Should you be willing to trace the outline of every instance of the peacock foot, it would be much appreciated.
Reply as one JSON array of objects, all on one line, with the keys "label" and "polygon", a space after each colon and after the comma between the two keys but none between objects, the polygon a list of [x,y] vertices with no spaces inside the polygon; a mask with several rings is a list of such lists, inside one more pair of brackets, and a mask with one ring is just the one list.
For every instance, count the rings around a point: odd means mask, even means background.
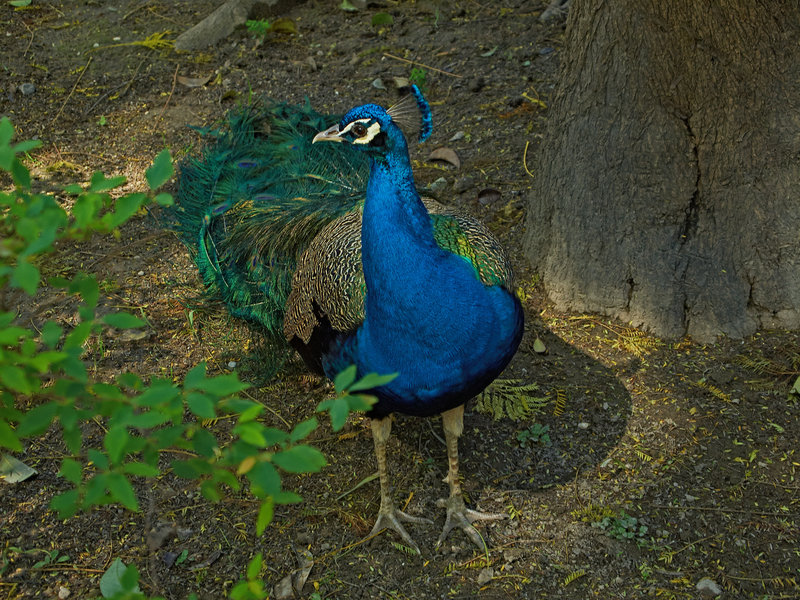
[{"label": "peacock foot", "polygon": [[399,521],[422,524],[433,524],[431,520],[426,518],[413,516],[394,508],[387,510],[381,510],[375,523],[368,537],[372,537],[378,535],[383,529],[390,529],[396,532],[408,546],[415,550],[417,554],[421,554],[420,549]]},{"label": "peacock foot", "polygon": [[486,550],[485,541],[473,524],[476,521],[489,521],[507,518],[504,513],[486,513],[466,508],[463,498],[460,494],[452,495],[447,499],[441,499],[436,503],[441,507],[447,507],[446,521],[442,532],[436,544],[436,549],[438,549],[453,529],[457,527],[461,528],[472,542],[482,551]]}]

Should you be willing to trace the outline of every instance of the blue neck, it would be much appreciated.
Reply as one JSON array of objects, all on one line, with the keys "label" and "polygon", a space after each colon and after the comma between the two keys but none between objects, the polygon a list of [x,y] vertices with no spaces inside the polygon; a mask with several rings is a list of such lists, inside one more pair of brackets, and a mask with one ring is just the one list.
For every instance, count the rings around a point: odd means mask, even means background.
[{"label": "blue neck", "polygon": [[439,288],[429,279],[437,273],[436,263],[443,253],[434,240],[431,220],[415,188],[411,167],[406,153],[392,153],[387,157],[372,161],[362,225],[362,258],[367,291],[365,312],[374,334],[378,325],[396,323],[398,318],[420,312],[424,291]]}]

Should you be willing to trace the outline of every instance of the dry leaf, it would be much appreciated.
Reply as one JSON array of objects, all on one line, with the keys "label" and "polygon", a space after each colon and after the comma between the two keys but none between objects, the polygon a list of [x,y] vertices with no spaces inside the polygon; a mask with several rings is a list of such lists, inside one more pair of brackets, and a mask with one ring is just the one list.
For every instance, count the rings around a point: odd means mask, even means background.
[{"label": "dry leaf", "polygon": [[478,201],[483,205],[487,205],[495,202],[501,198],[501,193],[499,190],[491,188],[486,188],[479,191],[478,196]]},{"label": "dry leaf", "polygon": [[441,147],[432,151],[429,156],[429,160],[433,160],[447,162],[459,169],[461,165],[460,160],[455,151],[447,147]]},{"label": "dry leaf", "polygon": [[183,85],[190,88],[202,87],[212,79],[213,73],[207,76],[201,77],[194,77],[178,76],[177,79],[178,82]]}]

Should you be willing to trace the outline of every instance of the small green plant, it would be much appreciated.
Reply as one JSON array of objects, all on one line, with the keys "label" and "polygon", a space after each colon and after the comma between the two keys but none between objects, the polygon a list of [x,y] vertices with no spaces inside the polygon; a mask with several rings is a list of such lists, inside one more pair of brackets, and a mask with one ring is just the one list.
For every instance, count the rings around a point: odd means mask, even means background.
[{"label": "small green plant", "polygon": [[623,509],[617,516],[605,516],[601,521],[592,522],[591,526],[601,529],[609,537],[620,540],[631,540],[644,538],[648,530],[647,526],[639,524],[638,519],[628,514]]},{"label": "small green plant", "polygon": [[380,12],[373,15],[371,21],[372,27],[378,27],[385,26],[393,24],[393,18],[391,14],[384,12]]},{"label": "small green plant", "polygon": [[265,19],[259,20],[247,20],[245,23],[247,29],[253,36],[263,38],[269,33],[272,27],[269,21]]},{"label": "small green plant", "polygon": [[549,425],[544,425],[536,423],[517,433],[517,439],[521,448],[525,448],[534,444],[540,444],[548,447],[552,445],[552,442],[549,435]]},{"label": "small green plant", "polygon": [[413,67],[410,73],[408,78],[411,83],[416,84],[418,88],[422,91],[426,91],[426,83],[427,73],[426,69],[418,67]]}]

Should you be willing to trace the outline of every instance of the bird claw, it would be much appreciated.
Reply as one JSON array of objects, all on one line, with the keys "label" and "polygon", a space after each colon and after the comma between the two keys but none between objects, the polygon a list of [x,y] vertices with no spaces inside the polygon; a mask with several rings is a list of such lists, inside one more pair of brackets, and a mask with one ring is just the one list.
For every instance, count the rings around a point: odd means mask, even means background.
[{"label": "bird claw", "polygon": [[481,551],[486,551],[486,544],[483,538],[473,524],[476,521],[489,521],[507,518],[504,513],[486,513],[466,508],[461,495],[439,500],[436,504],[447,508],[447,516],[443,530],[436,544],[436,549],[438,549],[453,529],[457,527],[461,528],[473,544]]},{"label": "bird claw", "polygon": [[421,554],[420,549],[407,532],[400,522],[401,520],[406,522],[422,524],[432,524],[432,520],[422,517],[418,517],[410,515],[398,509],[393,509],[390,511],[381,511],[368,537],[372,537],[378,535],[383,529],[390,529],[396,532],[402,538],[404,542],[414,550],[417,554]]}]

